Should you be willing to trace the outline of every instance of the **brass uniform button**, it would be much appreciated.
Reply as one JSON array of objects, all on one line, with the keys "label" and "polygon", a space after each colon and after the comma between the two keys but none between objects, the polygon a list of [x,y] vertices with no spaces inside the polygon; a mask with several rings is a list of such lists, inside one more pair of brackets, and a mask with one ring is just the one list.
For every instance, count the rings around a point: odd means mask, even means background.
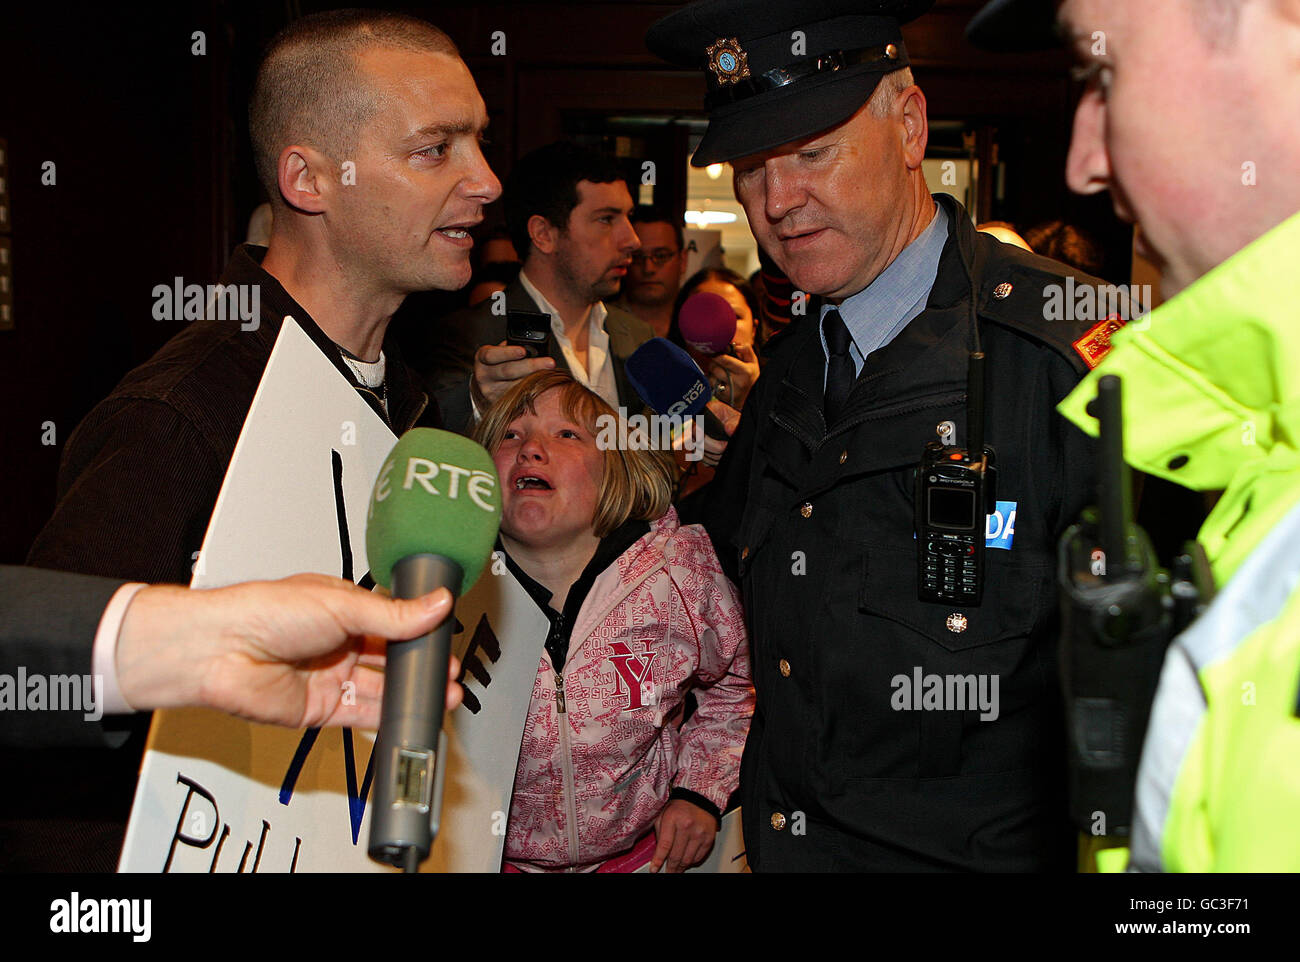
[{"label": "brass uniform button", "polygon": [[780,811],[772,814],[770,821],[773,828],[778,831],[782,830],[786,824],[786,817]]},{"label": "brass uniform button", "polygon": [[813,511],[813,507],[811,503],[806,502],[801,506],[800,511],[803,518],[809,518]]},{"label": "brass uniform button", "polygon": [[994,298],[1001,300],[1009,296],[1013,290],[1013,285],[1007,282],[1003,282],[996,286],[993,292]]},{"label": "brass uniform button", "polygon": [[789,677],[791,673],[791,667],[788,661],[784,658],[779,661],[778,667],[780,672],[783,677]]},{"label": "brass uniform button", "polygon": [[839,459],[839,463],[842,465],[847,461],[848,455],[847,449],[840,454]]},{"label": "brass uniform button", "polygon": [[898,49],[896,45],[891,43],[886,46],[885,53],[886,57],[891,60],[896,60],[898,57]]},{"label": "brass uniform button", "polygon": [[749,552],[749,547],[745,546],[742,550],[741,555],[741,559],[744,560],[748,558]]}]

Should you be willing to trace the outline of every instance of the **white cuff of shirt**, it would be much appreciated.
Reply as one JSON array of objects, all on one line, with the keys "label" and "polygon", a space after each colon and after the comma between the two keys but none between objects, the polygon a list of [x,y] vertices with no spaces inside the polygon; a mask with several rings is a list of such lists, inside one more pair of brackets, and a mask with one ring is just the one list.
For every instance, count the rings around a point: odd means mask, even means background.
[{"label": "white cuff of shirt", "polygon": [[483,418],[485,412],[481,410],[475,396],[474,392],[471,387],[470,392],[472,425],[477,425]]},{"label": "white cuff of shirt", "polygon": [[113,595],[103,613],[94,639],[92,658],[92,672],[103,679],[102,710],[105,714],[128,714],[136,710],[127,702],[120,689],[116,663],[116,652],[121,627],[128,607],[139,590],[147,586],[143,583],[129,583],[121,586]]}]

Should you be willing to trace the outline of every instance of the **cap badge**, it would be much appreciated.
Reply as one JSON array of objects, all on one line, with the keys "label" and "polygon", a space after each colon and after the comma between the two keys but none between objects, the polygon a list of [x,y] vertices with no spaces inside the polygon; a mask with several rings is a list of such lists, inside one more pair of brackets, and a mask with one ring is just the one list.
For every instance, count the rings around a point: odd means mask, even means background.
[{"label": "cap badge", "polygon": [[709,58],[709,69],[715,76],[720,85],[733,84],[750,77],[747,55],[739,43],[738,38],[720,38],[705,50]]}]

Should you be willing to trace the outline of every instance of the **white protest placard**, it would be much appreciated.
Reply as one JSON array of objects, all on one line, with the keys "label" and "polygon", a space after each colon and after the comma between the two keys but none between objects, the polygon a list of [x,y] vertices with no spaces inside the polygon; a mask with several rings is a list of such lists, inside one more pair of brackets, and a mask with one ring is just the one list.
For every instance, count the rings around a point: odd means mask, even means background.
[{"label": "white protest placard", "polygon": [[[212,711],[184,710],[159,713],[152,730],[121,865],[123,871],[383,872],[387,870],[367,857],[374,733],[339,728],[299,731],[252,724]],[[521,734],[548,622],[509,572],[496,577],[485,572],[473,589],[457,603],[457,617],[464,629],[454,638],[454,649],[468,664],[465,705],[449,715],[446,723],[445,782],[440,829],[432,852],[420,871],[499,871]]]},{"label": "white protest placard", "polygon": [[[339,729],[296,731],[257,725],[215,712],[195,709],[155,713],[119,869],[123,871],[385,871],[366,854],[373,733]],[[193,587],[212,587],[250,579],[274,579],[301,572],[318,572],[360,580],[366,575],[365,520],[371,485],[396,438],[291,318],[286,318],[236,447],[196,567]],[[497,871],[504,842],[505,821],[529,697],[547,627],[546,618],[503,566],[497,575],[485,570],[474,590],[456,605],[462,627],[453,644],[474,670],[467,682],[467,705],[449,717],[446,787],[439,838],[424,870]]]},{"label": "white protest placard", "polygon": [[[367,856],[374,733],[339,728],[299,731],[253,724],[218,712],[192,709],[156,712],[118,870],[132,872],[389,872]],[[365,521],[371,487],[396,438],[291,318],[286,318],[240,436],[209,525],[192,585],[200,588],[315,571],[360,580],[366,576]],[[422,871],[499,871],[522,732],[549,622],[502,562],[493,559],[470,592],[457,601],[453,649],[465,664],[465,704],[448,716],[445,784],[439,835]],[[738,813],[730,814],[702,871],[744,870]]]}]

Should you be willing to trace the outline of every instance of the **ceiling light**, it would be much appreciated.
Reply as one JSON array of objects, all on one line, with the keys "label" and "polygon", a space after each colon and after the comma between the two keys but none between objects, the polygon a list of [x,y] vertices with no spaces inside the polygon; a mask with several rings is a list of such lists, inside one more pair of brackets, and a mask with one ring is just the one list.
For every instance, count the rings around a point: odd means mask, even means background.
[{"label": "ceiling light", "polygon": [[695,226],[703,227],[718,224],[729,224],[737,221],[737,214],[723,211],[708,211],[686,210],[684,219],[686,223]]}]

